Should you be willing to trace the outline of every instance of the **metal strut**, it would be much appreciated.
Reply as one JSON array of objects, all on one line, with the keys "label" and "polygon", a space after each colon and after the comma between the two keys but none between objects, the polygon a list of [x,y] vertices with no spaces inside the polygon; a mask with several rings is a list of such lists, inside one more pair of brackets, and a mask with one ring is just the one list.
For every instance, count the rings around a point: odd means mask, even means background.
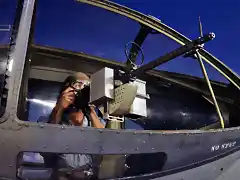
[{"label": "metal strut", "polygon": [[[198,50],[204,47],[204,44],[200,44],[198,49],[195,50],[195,53],[194,53],[200,64],[200,66],[205,78],[210,92],[214,103],[215,109],[216,107],[217,114],[218,114],[221,125],[221,126],[224,130],[224,121],[217,102],[213,89],[211,85],[211,82],[210,81],[205,67],[200,54]],[[201,20],[199,15],[199,28],[200,38],[203,37],[203,30]]]},{"label": "metal strut", "polygon": [[221,126],[224,130],[224,121],[222,115],[220,111],[220,109],[217,102],[214,92],[209,79],[206,69],[203,62],[200,54],[198,49],[197,48],[196,53],[197,57],[201,67],[203,73],[205,78],[210,92],[215,106],[216,110],[220,120]]}]

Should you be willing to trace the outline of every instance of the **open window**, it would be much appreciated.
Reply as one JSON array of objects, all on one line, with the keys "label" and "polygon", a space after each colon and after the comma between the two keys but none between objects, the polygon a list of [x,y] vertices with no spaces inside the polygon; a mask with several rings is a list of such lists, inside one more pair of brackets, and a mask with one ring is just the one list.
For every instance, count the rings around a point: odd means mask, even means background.
[{"label": "open window", "polygon": [[[69,75],[74,72],[80,71],[90,75],[106,66],[116,69],[121,69],[128,58],[124,52],[127,44],[133,41],[141,48],[144,56],[144,63],[147,63],[181,46],[181,45],[168,37],[156,31],[128,18],[103,9],[86,4],[73,1],[62,1],[60,6],[55,6],[55,2],[49,2],[49,7],[55,7],[46,9],[44,3],[40,1],[37,4],[36,18],[33,40],[34,44],[28,52],[20,96],[19,109],[18,115],[21,120],[37,122],[47,122],[48,117],[55,103],[61,86],[61,82]],[[125,128],[132,128],[134,124],[138,123],[138,128],[143,129],[168,130],[197,129],[214,124],[218,121],[218,118],[211,100],[211,96],[197,59],[192,56],[186,57],[180,56],[163,64],[141,77],[147,82],[147,93],[151,95],[148,103],[149,107],[148,110],[149,116],[142,121],[147,122],[156,121],[159,117],[163,118],[162,122],[155,127],[155,123],[147,127],[143,127],[141,120],[135,121],[133,118],[130,127],[126,121]],[[221,83],[211,81],[214,90],[218,101],[224,104],[230,99],[225,91],[228,85],[226,80]],[[60,21],[58,14],[61,14],[64,6],[69,6],[75,13],[67,13]],[[209,74],[210,80],[218,80],[222,81],[221,75]],[[132,46],[130,51],[135,51],[139,55],[135,58],[141,58],[141,53]],[[164,106],[160,107],[158,102],[165,102]],[[179,119],[180,116],[180,122],[176,122],[171,119]],[[171,118],[166,114],[172,114]],[[226,124],[228,124],[228,118],[226,118]],[[162,109],[161,114],[158,108]],[[188,96],[192,98],[184,98]],[[206,66],[211,66],[205,63]],[[168,106],[172,108],[165,108]]]}]

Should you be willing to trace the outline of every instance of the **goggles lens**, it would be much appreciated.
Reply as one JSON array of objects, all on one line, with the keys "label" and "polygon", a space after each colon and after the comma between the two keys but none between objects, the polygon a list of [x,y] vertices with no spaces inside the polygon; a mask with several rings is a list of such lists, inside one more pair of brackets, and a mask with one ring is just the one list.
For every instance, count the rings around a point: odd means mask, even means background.
[{"label": "goggles lens", "polygon": [[77,80],[76,82],[72,83],[72,87],[76,89],[83,89],[85,87],[90,85],[90,81],[86,80]]}]

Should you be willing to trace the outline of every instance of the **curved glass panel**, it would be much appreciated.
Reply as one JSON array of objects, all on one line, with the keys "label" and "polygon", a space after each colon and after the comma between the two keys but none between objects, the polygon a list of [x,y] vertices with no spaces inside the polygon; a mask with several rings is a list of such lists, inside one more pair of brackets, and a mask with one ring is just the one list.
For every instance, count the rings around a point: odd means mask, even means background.
[{"label": "curved glass panel", "polygon": [[[34,38],[36,44],[60,48],[72,51],[84,53],[120,62],[125,62],[127,59],[124,52],[125,45],[130,42],[135,40],[136,36],[143,37],[139,34],[141,27],[139,23],[126,17],[106,10],[101,8],[74,1],[63,0],[58,2],[54,1],[48,2],[42,1],[38,1],[35,32]],[[144,55],[144,64],[156,59],[180,47],[181,45],[163,34],[150,30],[141,47]],[[202,72],[200,68],[198,60],[191,57],[185,57],[181,56],[159,66],[155,69],[166,71],[180,73],[203,78]],[[214,80],[221,81],[221,77],[209,74],[210,79]],[[141,55],[139,52],[136,64],[139,64]],[[66,9],[70,9],[63,16],[62,12]]]},{"label": "curved glass panel", "polygon": [[55,47],[73,51],[80,52],[121,62],[125,62],[126,58],[124,52],[124,47],[129,41],[133,41],[139,30],[140,26],[138,23],[128,18],[97,7],[92,6],[74,1],[64,0],[59,1],[38,1],[38,6],[36,20],[35,37],[35,43],[37,44]]},{"label": "curved glass panel", "polygon": [[149,33],[142,45],[142,47],[145,57],[145,63],[149,63],[148,62],[156,59],[174,50],[175,49],[180,47],[181,45],[176,42],[163,34],[160,33],[154,34]]},{"label": "curved glass panel", "polygon": [[174,59],[156,68],[156,69],[165,71],[172,72],[189,75],[192,76],[203,78],[204,77],[200,68],[199,63],[197,59],[195,59],[188,57],[189,58],[182,57],[178,57]]},{"label": "curved glass panel", "polygon": [[220,82],[224,83],[229,84],[229,83],[228,79],[227,79],[214,68],[209,64],[206,62],[204,62],[204,65],[207,71],[207,72],[209,79]]}]

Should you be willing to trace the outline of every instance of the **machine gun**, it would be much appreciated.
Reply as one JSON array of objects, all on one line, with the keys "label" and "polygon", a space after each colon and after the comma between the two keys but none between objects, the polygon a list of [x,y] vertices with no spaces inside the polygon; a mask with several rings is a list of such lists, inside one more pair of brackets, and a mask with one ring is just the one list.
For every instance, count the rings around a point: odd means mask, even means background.
[{"label": "machine gun", "polygon": [[[206,35],[201,37],[200,37],[185,45],[180,47],[173,51],[155,60],[141,66],[138,66],[132,62],[126,67],[125,71],[118,70],[114,70],[106,67],[97,72],[91,76],[90,101],[94,104],[100,107],[101,112],[104,114],[104,118],[113,121],[117,121],[124,122],[124,117],[135,117],[132,119],[136,119],[142,117],[147,117],[147,106],[146,101],[150,98],[146,93],[146,82],[137,78],[144,73],[174,58],[185,54],[189,52],[193,52],[202,47],[201,45],[215,38],[215,33],[210,33]],[[143,55],[142,51],[139,46],[137,46],[140,50]],[[128,58],[132,56],[129,54]]]}]

